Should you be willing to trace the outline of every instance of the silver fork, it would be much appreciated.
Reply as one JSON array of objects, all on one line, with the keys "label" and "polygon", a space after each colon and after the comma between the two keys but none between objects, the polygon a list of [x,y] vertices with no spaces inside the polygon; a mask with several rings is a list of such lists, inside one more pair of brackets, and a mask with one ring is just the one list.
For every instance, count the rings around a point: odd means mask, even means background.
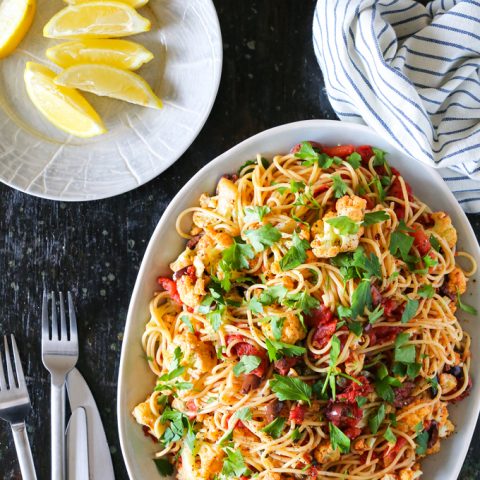
[{"label": "silver fork", "polygon": [[32,456],[26,430],[25,419],[31,407],[29,396],[17,347],[14,336],[11,334],[11,341],[13,353],[14,365],[13,369],[8,343],[7,336],[4,336],[5,356],[5,360],[8,382],[8,386],[5,376],[1,352],[0,349],[0,417],[7,421],[11,424],[14,440],[23,480],[37,480]]},{"label": "silver fork", "polygon": [[42,317],[42,360],[45,367],[51,374],[51,446],[52,480],[64,480],[65,476],[65,387],[66,375],[75,365],[78,359],[78,342],[76,318],[71,294],[68,291],[69,329],[68,333],[63,293],[59,292],[60,328],[58,328],[55,293],[52,291],[51,320],[51,329],[49,328],[48,309],[48,299],[45,290],[43,294]]}]

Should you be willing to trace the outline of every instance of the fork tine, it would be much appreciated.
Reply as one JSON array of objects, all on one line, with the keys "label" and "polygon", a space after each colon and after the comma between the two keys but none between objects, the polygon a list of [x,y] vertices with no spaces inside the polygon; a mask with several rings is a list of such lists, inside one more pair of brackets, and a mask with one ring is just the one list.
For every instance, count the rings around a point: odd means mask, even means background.
[{"label": "fork tine", "polygon": [[52,325],[52,340],[59,340],[58,329],[57,316],[56,303],[56,299],[55,294],[52,290],[51,296],[52,296],[51,302],[52,301],[51,311],[52,311],[51,317]]},{"label": "fork tine", "polygon": [[77,332],[77,324],[75,311],[72,296],[70,291],[67,292],[68,300],[69,315],[70,325],[70,340],[77,341],[78,337]]},{"label": "fork tine", "polygon": [[2,356],[1,349],[0,347],[0,391],[4,390],[7,388],[5,376],[4,371]]},{"label": "fork tine", "polygon": [[50,337],[49,333],[48,312],[48,301],[47,294],[46,290],[43,291],[42,312],[42,339],[44,339],[48,340]]},{"label": "fork tine", "polygon": [[11,360],[7,337],[5,334],[4,339],[5,354],[6,360],[7,374],[8,378],[9,388],[11,390],[16,388],[16,385]]},{"label": "fork tine", "polygon": [[15,367],[17,379],[19,387],[25,386],[25,379],[18,349],[15,338],[13,334],[11,334],[11,340]]},{"label": "fork tine", "polygon": [[60,339],[63,340],[68,340],[67,330],[66,323],[66,319],[65,308],[63,292],[59,292],[60,317]]}]

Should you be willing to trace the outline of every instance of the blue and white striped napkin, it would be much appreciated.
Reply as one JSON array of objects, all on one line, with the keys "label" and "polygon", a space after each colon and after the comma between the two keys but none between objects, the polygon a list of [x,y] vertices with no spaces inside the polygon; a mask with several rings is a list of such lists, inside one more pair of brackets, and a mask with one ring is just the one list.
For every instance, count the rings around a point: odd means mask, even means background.
[{"label": "blue and white striped napkin", "polygon": [[315,51],[325,79],[327,93],[334,109],[342,120],[365,123],[393,141],[399,148],[417,159],[438,169],[466,212],[480,212],[480,1],[462,0],[436,0],[425,6],[413,0],[318,0],[313,25],[313,36]]}]

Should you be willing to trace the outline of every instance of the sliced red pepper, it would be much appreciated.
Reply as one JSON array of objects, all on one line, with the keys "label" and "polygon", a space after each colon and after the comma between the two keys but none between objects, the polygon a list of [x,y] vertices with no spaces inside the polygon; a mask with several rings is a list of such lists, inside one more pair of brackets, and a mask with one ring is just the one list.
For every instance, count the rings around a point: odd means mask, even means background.
[{"label": "sliced red pepper", "polygon": [[359,153],[362,158],[362,162],[364,165],[368,165],[369,160],[374,156],[373,148],[369,145],[362,145],[357,147],[356,146],[355,150],[358,154]]},{"label": "sliced red pepper", "polygon": [[322,304],[320,307],[314,310],[308,315],[305,316],[305,323],[308,327],[312,328],[316,328],[318,325],[323,324],[330,322],[333,318],[333,313],[330,308]]},{"label": "sliced red pepper", "polygon": [[355,147],[352,145],[341,145],[339,146],[322,146],[322,152],[326,154],[331,157],[335,157],[336,156],[340,158],[344,159],[351,155],[355,150]]},{"label": "sliced red pepper", "polygon": [[251,355],[259,357],[261,359],[261,363],[257,368],[249,373],[260,378],[263,378],[268,368],[268,360],[264,350],[257,347],[247,342],[240,342],[235,345],[232,349],[237,356],[241,357],[244,355]]},{"label": "sliced red pepper", "polygon": [[368,333],[370,340],[370,346],[377,345],[375,344],[380,344],[393,341],[399,333],[400,333],[404,330],[400,327],[386,326],[379,326],[371,329]]},{"label": "sliced red pepper", "polygon": [[348,381],[350,382],[341,394],[337,395],[337,399],[344,400],[347,402],[352,403],[356,402],[357,397],[362,396],[366,396],[373,391],[373,388],[365,376],[360,376],[356,379],[362,384],[359,384],[351,380]]},{"label": "sliced red pepper", "polygon": [[337,320],[335,319],[319,325],[318,325],[312,337],[312,344],[315,348],[320,349],[324,348],[328,343],[336,330]]},{"label": "sliced red pepper", "polygon": [[391,464],[395,459],[399,451],[407,444],[407,440],[403,437],[399,436],[395,444],[391,449],[387,449],[383,457],[385,466],[387,466]]},{"label": "sliced red pepper", "polygon": [[304,419],[306,411],[306,406],[298,404],[297,403],[290,411],[289,416],[289,420],[294,422],[295,424],[300,425],[301,425]]},{"label": "sliced red pepper", "polygon": [[157,282],[164,290],[168,292],[169,296],[177,303],[181,305],[182,303],[178,292],[176,283],[171,279],[167,277],[158,277]]},{"label": "sliced red pepper", "polygon": [[421,227],[417,227],[413,232],[409,232],[409,235],[414,238],[414,245],[417,249],[419,253],[422,257],[426,255],[431,249],[431,244],[429,238]]}]

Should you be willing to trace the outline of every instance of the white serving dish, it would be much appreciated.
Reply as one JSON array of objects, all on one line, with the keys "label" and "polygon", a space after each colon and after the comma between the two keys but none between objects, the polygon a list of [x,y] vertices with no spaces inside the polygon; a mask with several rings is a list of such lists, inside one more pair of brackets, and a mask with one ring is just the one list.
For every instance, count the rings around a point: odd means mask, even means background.
[{"label": "white serving dish", "polygon": [[[364,126],[329,120],[307,120],[277,127],[258,134],[242,142],[206,165],[179,191],[166,210],[152,236],[142,263],[131,299],[124,335],[119,375],[117,406],[119,435],[126,466],[131,478],[139,480],[158,480],[159,476],[152,459],[158,448],[143,432],[130,413],[135,405],[144,400],[155,384],[155,378],[148,368],[141,345],[141,338],[145,324],[149,317],[148,305],[157,286],[156,281],[157,276],[170,273],[168,266],[184,247],[185,241],[176,234],[175,225],[177,217],[184,209],[196,205],[201,192],[212,192],[222,174],[236,171],[239,166],[259,153],[267,157],[275,154],[288,152],[293,145],[305,140],[317,141],[328,144],[368,144],[376,146],[389,152],[388,161],[400,170],[402,174],[412,186],[414,193],[434,209],[448,211],[458,232],[460,249],[470,252],[480,264],[480,250],[474,233],[466,216],[444,182],[436,171],[402,154],[372,130]],[[441,453],[428,458],[421,463],[425,480],[454,480],[459,474],[473,434],[480,407],[480,387],[478,361],[480,353],[480,323],[460,311],[460,316],[465,318],[464,325],[472,337],[471,349],[473,354],[472,371],[474,382],[470,396],[450,409],[453,421],[457,426],[456,434],[442,443]],[[480,299],[476,294],[475,282],[471,282],[465,301],[480,310]],[[474,276],[478,282],[478,273]]]}]

